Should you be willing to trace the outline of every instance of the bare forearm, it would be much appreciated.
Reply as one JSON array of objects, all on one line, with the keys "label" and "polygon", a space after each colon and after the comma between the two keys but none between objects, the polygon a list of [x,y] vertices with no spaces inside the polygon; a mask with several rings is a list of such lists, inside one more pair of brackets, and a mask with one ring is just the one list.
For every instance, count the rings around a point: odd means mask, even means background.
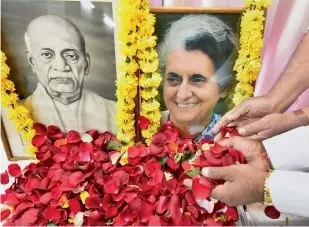
[{"label": "bare forearm", "polygon": [[267,97],[271,100],[276,112],[284,112],[304,91],[309,88],[309,34],[306,34],[304,38],[300,44],[299,44],[283,74],[275,85],[267,95]]}]

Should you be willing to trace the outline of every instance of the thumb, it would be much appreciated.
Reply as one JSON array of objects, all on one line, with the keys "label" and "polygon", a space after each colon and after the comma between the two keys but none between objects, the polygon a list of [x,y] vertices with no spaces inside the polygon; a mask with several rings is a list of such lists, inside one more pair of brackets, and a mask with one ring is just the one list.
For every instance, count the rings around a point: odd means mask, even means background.
[{"label": "thumb", "polygon": [[250,136],[256,134],[265,130],[268,126],[264,120],[263,118],[259,120],[251,123],[242,127],[238,129],[239,134],[242,136]]},{"label": "thumb", "polygon": [[225,167],[206,167],[202,169],[202,175],[211,179],[218,180],[224,180],[229,181],[231,178],[231,167],[229,166]]}]

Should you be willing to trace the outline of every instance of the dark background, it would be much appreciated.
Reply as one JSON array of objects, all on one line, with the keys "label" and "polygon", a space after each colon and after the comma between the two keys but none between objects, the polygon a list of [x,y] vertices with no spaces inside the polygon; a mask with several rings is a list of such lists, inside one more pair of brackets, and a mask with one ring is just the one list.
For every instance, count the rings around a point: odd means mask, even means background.
[{"label": "dark background", "polygon": [[37,84],[37,78],[33,73],[26,57],[26,46],[24,41],[24,37],[28,24],[35,18],[42,15],[50,14],[65,17],[75,23],[85,37],[87,51],[90,55],[91,60],[90,65],[90,74],[84,78],[84,88],[88,89],[107,99],[116,100],[115,94],[116,90],[115,82],[116,78],[115,52],[114,35],[114,28],[106,25],[103,20],[103,16],[106,15],[113,19],[112,2],[91,2],[95,5],[95,9],[87,9],[83,7],[79,1],[21,0],[2,0],[1,3],[1,49],[8,56],[7,65],[11,68],[10,79],[14,82],[21,99],[25,98],[31,94],[35,89]]},{"label": "dark background", "polygon": [[[183,17],[188,15],[192,15],[192,13],[167,13],[162,12],[158,13],[155,13],[156,20],[155,29],[155,34],[157,35],[158,39],[158,44],[160,44],[164,37],[165,33],[168,29],[169,28],[171,23],[182,18]],[[225,22],[228,26],[232,28],[238,36],[239,38],[240,26],[241,14],[235,13],[231,14],[227,13],[220,13],[216,14],[210,13],[208,15],[215,16]],[[230,100],[224,99],[223,100],[219,100],[215,112],[218,113],[223,114],[227,112],[228,110],[227,103]],[[163,86],[161,86],[160,89],[160,93],[159,97],[158,97],[161,104],[161,109],[162,111],[166,110],[166,107],[164,102],[163,91]]]}]

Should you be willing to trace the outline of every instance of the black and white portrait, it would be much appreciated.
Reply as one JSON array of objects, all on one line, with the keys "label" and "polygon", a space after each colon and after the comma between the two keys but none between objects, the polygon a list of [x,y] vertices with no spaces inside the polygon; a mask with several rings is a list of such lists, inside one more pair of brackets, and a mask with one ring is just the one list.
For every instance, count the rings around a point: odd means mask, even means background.
[{"label": "black and white portrait", "polygon": [[[7,0],[2,2],[2,24],[1,28],[2,48],[8,59],[7,63],[11,69],[9,77],[14,82],[22,104],[28,109],[34,122],[46,125],[57,125],[64,133],[73,130],[83,133],[91,129],[97,129],[101,131],[110,131],[116,133],[115,119],[116,111],[116,87],[115,82],[117,78],[115,44],[115,23],[113,19],[114,7],[112,2],[102,1],[41,1]],[[6,110],[3,110],[2,119],[7,135],[17,140],[17,136],[12,137],[14,129],[6,116]]]},{"label": "black and white portrait", "polygon": [[238,46],[238,41],[237,26],[240,18],[240,14],[213,14],[201,13],[197,14],[175,13],[156,13],[156,30],[159,44],[158,46],[160,70],[163,80],[161,95],[162,111],[162,123],[170,120],[180,129],[182,136],[192,136],[198,140],[205,138],[209,139],[213,138],[212,128],[215,124],[228,109],[226,100],[235,78],[233,71],[233,65],[237,55]]}]

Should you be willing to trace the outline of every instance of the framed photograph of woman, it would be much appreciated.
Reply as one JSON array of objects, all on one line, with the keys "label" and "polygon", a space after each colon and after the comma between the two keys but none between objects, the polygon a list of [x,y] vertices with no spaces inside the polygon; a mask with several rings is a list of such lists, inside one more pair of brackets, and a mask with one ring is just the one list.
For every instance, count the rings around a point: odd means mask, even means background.
[{"label": "framed photograph of woman", "polygon": [[233,64],[237,58],[237,54],[239,43],[239,28],[242,10],[238,9],[223,9],[201,8],[167,8],[163,7],[161,8],[153,8],[152,11],[156,17],[156,25],[155,30],[158,37],[159,69],[163,79],[160,95],[160,99],[162,110],[162,123],[170,120],[180,129],[182,136],[188,136],[196,138],[197,141],[204,138],[209,139],[215,136],[212,132],[212,128],[222,115],[227,112],[229,108],[230,98],[229,94],[236,80],[233,70]]},{"label": "framed photograph of woman", "polygon": [[[46,125],[56,125],[65,133],[72,130],[82,133],[94,128],[103,131],[117,132],[114,121],[116,113],[116,84],[117,74],[116,63],[119,58],[119,48],[117,44],[115,12],[117,1],[107,0],[86,1],[32,0],[3,0],[1,6],[2,15],[1,26],[2,51],[7,55],[7,63],[11,70],[9,77],[14,83],[22,104],[28,109],[34,122]],[[2,138],[9,159],[22,159],[28,156],[24,150],[25,145],[9,117],[8,110],[2,107]]]}]

